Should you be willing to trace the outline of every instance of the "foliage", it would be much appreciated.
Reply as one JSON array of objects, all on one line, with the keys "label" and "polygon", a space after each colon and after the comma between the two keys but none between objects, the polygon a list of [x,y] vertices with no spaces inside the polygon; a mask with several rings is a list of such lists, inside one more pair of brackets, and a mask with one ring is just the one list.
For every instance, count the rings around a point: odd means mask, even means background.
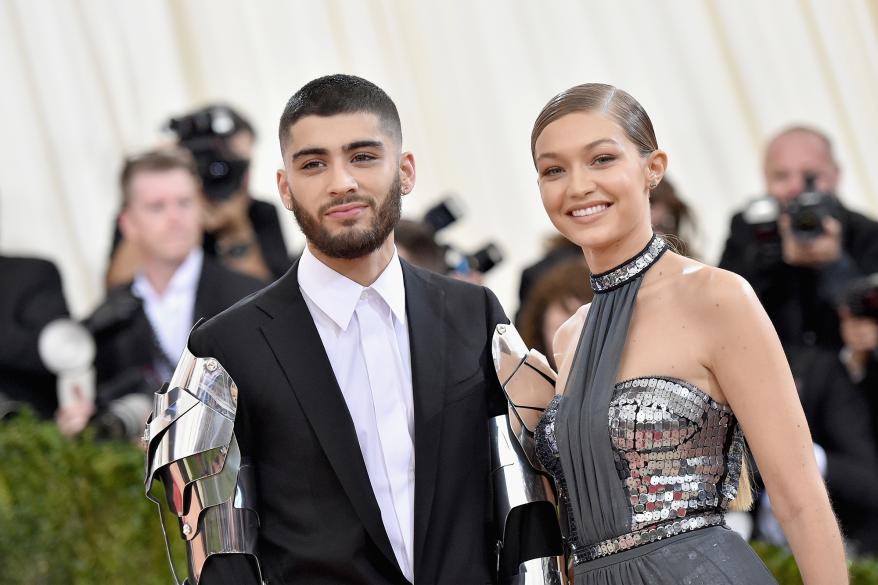
[{"label": "foliage", "polygon": [[[52,424],[39,422],[26,413],[0,426],[0,581],[4,585],[69,585],[120,584],[167,585],[171,580],[156,506],[145,498],[143,484],[144,463],[142,450],[131,444],[96,441],[89,431],[75,441],[66,440]],[[175,530],[170,538],[182,553],[182,542]]]},{"label": "foliage", "polygon": [[[156,506],[145,498],[143,486],[143,451],[136,445],[96,441],[90,432],[71,442],[61,436],[53,424],[40,422],[27,413],[0,426],[0,585],[72,585],[117,584],[166,585],[171,582]],[[788,550],[757,542],[752,544],[781,585],[801,585],[802,581],[794,560]],[[850,569],[851,585],[878,584],[878,560],[853,562]],[[184,558],[182,540],[175,525],[168,525],[176,559]]]}]

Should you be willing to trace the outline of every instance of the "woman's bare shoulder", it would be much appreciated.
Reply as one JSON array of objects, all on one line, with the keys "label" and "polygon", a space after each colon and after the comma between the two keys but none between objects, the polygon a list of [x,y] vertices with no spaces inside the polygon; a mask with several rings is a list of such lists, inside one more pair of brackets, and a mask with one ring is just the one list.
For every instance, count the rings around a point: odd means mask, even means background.
[{"label": "woman's bare shoulder", "polygon": [[679,257],[677,264],[677,274],[675,290],[675,296],[683,300],[689,309],[704,309],[708,310],[732,306],[737,306],[742,303],[746,305],[760,304],[750,284],[738,274],[685,257]]}]

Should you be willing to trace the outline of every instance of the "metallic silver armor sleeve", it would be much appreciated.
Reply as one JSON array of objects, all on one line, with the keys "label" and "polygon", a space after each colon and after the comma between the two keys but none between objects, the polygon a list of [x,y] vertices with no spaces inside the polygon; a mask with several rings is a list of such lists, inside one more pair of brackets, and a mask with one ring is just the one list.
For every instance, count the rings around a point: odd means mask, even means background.
[{"label": "metallic silver armor sleeve", "polygon": [[255,555],[258,525],[254,496],[252,467],[243,459],[233,431],[237,405],[237,385],[215,358],[197,358],[186,348],[169,383],[154,395],[153,411],[145,430],[143,439],[146,449],[145,495],[158,505],[167,552],[175,582],[181,585],[175,568],[164,520],[164,505],[154,491],[156,481],[163,483],[168,509],[179,518],[181,536],[186,542],[188,574],[187,585],[198,585],[206,560],[214,554],[251,554],[259,571]]},{"label": "metallic silver armor sleeve", "polygon": [[[542,354],[528,348],[512,325],[497,325],[492,342],[492,352],[496,371],[509,406],[507,414],[494,417],[490,424],[494,516],[496,520],[498,574],[511,538],[522,538],[514,532],[522,526],[551,526],[550,537],[557,542],[546,543],[551,549],[562,551],[563,547],[558,521],[557,500],[552,481],[544,471],[535,453],[534,431],[542,413],[554,395],[556,375]],[[526,551],[518,551],[518,569],[516,573],[500,578],[513,585],[560,585],[567,582],[563,562],[560,556],[529,558]],[[531,523],[518,521],[525,514],[537,520]]]}]

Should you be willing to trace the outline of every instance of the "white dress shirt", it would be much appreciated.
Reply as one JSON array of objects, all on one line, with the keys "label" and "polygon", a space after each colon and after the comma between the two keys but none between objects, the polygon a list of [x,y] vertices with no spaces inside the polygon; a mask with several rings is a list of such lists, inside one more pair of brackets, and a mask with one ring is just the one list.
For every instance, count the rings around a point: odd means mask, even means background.
[{"label": "white dress shirt", "polygon": [[[142,273],[136,275],[132,285],[132,293],[143,301],[143,307],[161,349],[169,359],[171,364],[175,364],[185,348],[194,320],[195,299],[203,262],[203,252],[200,247],[191,252],[174,273],[162,295],[158,293]],[[173,372],[160,372],[163,379],[168,379]],[[167,369],[167,363],[156,364],[161,369]]]},{"label": "white dress shirt", "polygon": [[355,427],[360,449],[386,532],[401,570],[409,581],[413,583],[414,485],[414,419],[410,348],[405,308],[405,291],[401,265],[396,251],[387,267],[370,287],[364,287],[331,269],[314,257],[306,246],[299,261],[298,280],[303,296],[317,328]]}]

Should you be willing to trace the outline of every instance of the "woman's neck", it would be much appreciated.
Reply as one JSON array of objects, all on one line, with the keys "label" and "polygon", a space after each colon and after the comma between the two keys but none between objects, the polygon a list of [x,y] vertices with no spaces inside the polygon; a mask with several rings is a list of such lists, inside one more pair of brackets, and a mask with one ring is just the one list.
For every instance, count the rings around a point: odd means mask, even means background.
[{"label": "woman's neck", "polygon": [[583,253],[592,274],[601,274],[617,267],[639,254],[649,243],[653,235],[652,227],[646,224],[644,227],[636,229],[618,240],[598,248],[583,247]]}]

